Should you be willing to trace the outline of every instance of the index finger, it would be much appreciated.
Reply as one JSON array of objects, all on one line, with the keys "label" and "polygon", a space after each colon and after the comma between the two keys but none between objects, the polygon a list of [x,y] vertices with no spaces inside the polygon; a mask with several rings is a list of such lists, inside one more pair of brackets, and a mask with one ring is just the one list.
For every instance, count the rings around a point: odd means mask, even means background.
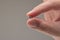
[{"label": "index finger", "polygon": [[41,4],[40,4],[34,8],[29,12],[28,11],[27,16],[34,17],[44,12],[46,12],[51,9],[52,9],[53,5],[51,2],[45,2]]}]

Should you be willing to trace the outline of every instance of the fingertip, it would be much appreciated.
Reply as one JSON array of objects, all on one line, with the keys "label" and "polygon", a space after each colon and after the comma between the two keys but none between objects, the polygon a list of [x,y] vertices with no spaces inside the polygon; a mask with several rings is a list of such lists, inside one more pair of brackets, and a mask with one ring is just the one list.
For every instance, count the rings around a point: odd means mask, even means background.
[{"label": "fingertip", "polygon": [[35,18],[32,18],[27,20],[27,24],[30,25],[33,20],[35,20]]},{"label": "fingertip", "polygon": [[27,25],[31,27],[31,28],[35,28],[39,27],[39,26],[41,22],[41,21],[36,18],[32,18],[27,21]]},{"label": "fingertip", "polygon": [[34,15],[32,11],[30,11],[25,15],[30,18],[34,17]]}]

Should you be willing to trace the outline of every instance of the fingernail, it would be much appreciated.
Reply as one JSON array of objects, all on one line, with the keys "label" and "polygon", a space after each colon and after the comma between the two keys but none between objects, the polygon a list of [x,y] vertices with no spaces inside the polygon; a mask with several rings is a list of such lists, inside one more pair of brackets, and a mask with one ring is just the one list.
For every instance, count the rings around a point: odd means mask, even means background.
[{"label": "fingernail", "polygon": [[29,24],[35,27],[33,28],[38,27],[40,26],[40,23],[36,20],[34,20]]}]

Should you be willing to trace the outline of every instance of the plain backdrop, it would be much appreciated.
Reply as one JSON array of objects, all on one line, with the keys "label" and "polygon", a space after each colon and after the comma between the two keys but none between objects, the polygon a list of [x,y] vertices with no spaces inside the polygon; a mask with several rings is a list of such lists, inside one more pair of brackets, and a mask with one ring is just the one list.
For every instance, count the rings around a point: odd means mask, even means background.
[{"label": "plain backdrop", "polygon": [[[37,32],[33,30],[31,30],[31,29],[27,27],[26,22],[28,18],[27,19],[26,13],[36,6],[42,2],[41,0],[0,0],[0,40],[54,40],[52,38],[46,35],[39,32]],[[42,14],[40,17],[43,18]]]}]

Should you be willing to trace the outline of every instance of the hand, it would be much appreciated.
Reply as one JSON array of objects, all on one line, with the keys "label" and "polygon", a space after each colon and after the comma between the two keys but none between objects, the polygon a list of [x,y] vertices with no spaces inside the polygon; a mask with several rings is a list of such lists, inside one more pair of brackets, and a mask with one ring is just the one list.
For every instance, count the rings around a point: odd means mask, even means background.
[{"label": "hand", "polygon": [[[42,32],[49,35],[50,36],[51,36],[56,40],[60,40],[60,0],[43,0],[45,1],[41,4],[40,4],[34,8],[34,9],[27,13],[27,17],[28,16],[32,18],[28,19],[27,24],[28,26],[34,29],[40,31],[38,32]],[[43,13],[44,13],[44,16],[45,20],[43,20],[35,17],[37,16],[42,13]]]}]

